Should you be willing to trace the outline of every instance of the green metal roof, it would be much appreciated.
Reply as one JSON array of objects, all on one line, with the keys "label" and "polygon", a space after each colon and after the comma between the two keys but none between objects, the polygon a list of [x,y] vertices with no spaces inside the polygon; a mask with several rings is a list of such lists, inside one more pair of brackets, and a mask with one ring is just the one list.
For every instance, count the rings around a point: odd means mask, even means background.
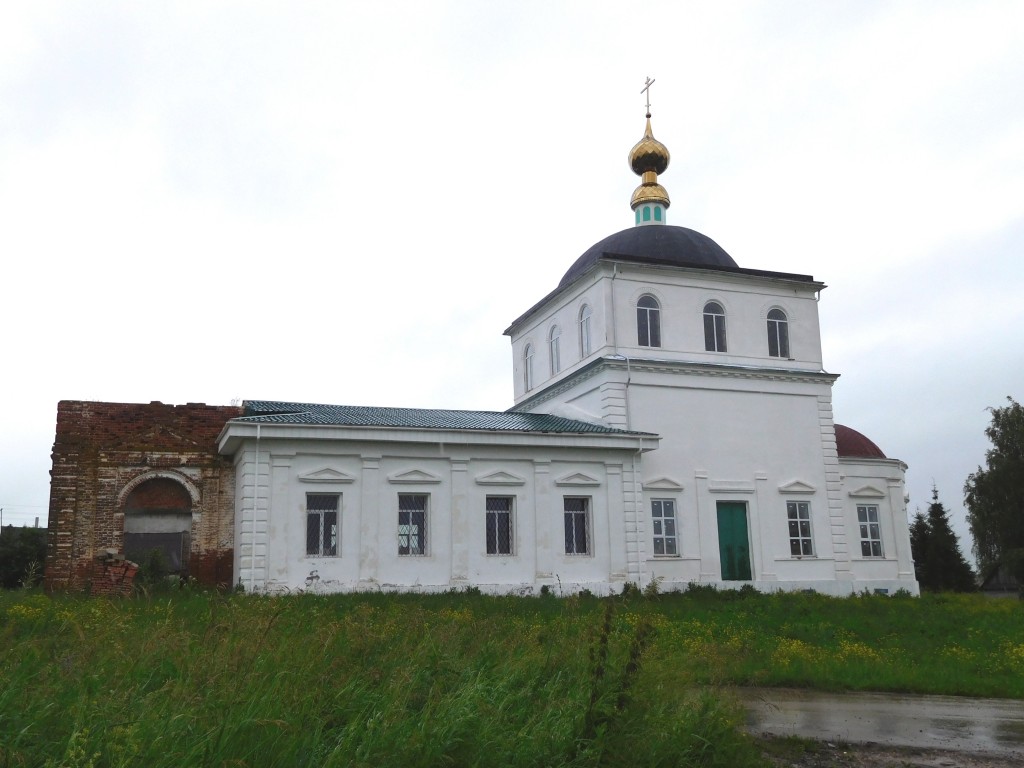
[{"label": "green metal roof", "polygon": [[452,430],[578,434],[650,435],[651,433],[626,431],[602,425],[545,414],[532,413],[348,406],[270,401],[244,401],[244,415],[231,420],[237,422],[305,425]]}]

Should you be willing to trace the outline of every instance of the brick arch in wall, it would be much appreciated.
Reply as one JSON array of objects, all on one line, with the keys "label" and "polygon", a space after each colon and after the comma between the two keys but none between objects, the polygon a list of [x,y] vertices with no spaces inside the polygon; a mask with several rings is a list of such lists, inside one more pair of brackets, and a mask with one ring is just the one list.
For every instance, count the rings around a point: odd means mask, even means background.
[{"label": "brick arch in wall", "polygon": [[140,486],[156,479],[165,479],[173,481],[184,488],[191,500],[192,505],[199,503],[201,496],[199,489],[190,478],[178,472],[163,470],[153,470],[138,476],[129,481],[119,492],[117,500],[119,508],[123,509],[129,496]]},{"label": "brick arch in wall", "polygon": [[168,572],[182,576],[188,576],[192,531],[192,511],[200,497],[198,488],[185,477],[177,472],[153,471],[135,478],[124,487],[118,495],[119,507],[124,516],[124,553],[128,559],[141,564],[149,564],[159,557]]}]

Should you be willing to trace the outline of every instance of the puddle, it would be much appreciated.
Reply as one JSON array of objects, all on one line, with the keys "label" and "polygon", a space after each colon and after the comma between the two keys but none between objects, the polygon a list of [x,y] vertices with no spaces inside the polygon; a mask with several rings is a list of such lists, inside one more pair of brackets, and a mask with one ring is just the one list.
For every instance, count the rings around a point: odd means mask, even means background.
[{"label": "puddle", "polygon": [[915,696],[879,693],[855,693],[835,694],[789,689],[733,689],[733,693],[747,708],[747,731],[855,743],[873,742],[886,745],[951,750],[975,753],[987,753],[1019,757],[1024,761],[1024,701],[938,696]]}]

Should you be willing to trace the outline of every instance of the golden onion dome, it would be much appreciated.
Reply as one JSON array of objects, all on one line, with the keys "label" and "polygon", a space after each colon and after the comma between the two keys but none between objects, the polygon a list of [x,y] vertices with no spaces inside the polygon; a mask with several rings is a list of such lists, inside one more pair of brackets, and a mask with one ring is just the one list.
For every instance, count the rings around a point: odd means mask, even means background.
[{"label": "golden onion dome", "polygon": [[630,151],[629,160],[632,170],[641,177],[641,185],[634,190],[630,204],[631,209],[636,210],[643,204],[659,204],[667,209],[670,205],[670,200],[666,189],[658,183],[658,175],[667,169],[670,159],[670,154],[666,146],[653,137],[649,111],[644,136]]},{"label": "golden onion dome", "polygon": [[633,192],[630,204],[631,209],[635,210],[640,205],[647,203],[660,203],[667,209],[670,205],[670,200],[666,189],[660,184],[654,182],[641,184]]},{"label": "golden onion dome", "polygon": [[648,171],[652,171],[658,174],[665,172],[670,161],[670,154],[666,146],[653,137],[650,118],[650,114],[648,113],[644,137],[632,148],[629,154],[629,163],[634,173],[641,175]]}]

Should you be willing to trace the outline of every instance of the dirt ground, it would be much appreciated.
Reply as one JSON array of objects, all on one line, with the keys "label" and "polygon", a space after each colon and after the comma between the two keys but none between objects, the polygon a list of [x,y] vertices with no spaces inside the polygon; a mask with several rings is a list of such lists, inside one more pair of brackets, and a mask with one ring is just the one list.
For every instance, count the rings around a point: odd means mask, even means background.
[{"label": "dirt ground", "polygon": [[758,738],[766,756],[777,768],[1020,768],[1021,758],[996,755],[967,754],[953,751],[890,747],[876,744],[841,744],[765,736]]}]

